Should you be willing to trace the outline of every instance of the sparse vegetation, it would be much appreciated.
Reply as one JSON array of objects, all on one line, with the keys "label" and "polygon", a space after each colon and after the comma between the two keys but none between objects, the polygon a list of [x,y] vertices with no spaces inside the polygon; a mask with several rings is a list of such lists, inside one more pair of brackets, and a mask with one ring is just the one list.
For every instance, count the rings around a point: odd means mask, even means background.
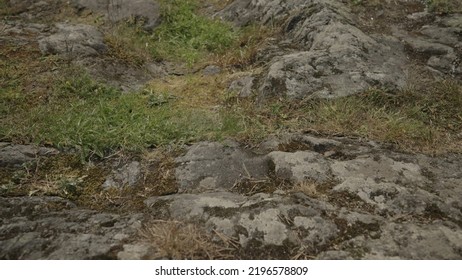
[{"label": "sparse vegetation", "polygon": [[[76,77],[60,81],[55,88],[55,93],[48,97],[48,103],[11,112],[3,119],[2,138],[22,142],[30,141],[77,149],[85,156],[95,154],[102,157],[118,149],[140,151],[146,147],[208,139],[218,140],[227,137],[234,137],[246,142],[257,142],[267,135],[290,130],[308,130],[329,135],[344,135],[357,136],[395,144],[402,149],[417,150],[433,152],[456,151],[460,138],[458,133],[462,127],[462,118],[458,109],[462,104],[461,86],[456,82],[446,81],[436,83],[423,92],[408,90],[393,94],[378,90],[371,90],[361,95],[332,100],[306,100],[302,104],[274,101],[259,107],[248,99],[226,99],[225,78],[205,78],[194,75],[189,77],[171,78],[168,82],[151,84],[142,92],[135,94],[124,94],[113,88],[95,82],[83,73]],[[2,94],[4,112],[13,103],[21,103],[19,98],[12,98],[10,94]]]},{"label": "sparse vegetation", "polygon": [[[436,82],[422,91],[411,89],[393,93],[372,89],[360,95],[332,100],[309,99],[302,102],[290,102],[270,101],[263,105],[254,103],[253,99],[241,99],[227,91],[230,73],[226,71],[217,76],[204,77],[199,73],[153,81],[142,90],[131,94],[124,94],[116,89],[93,80],[82,71],[66,65],[54,58],[40,58],[39,52],[31,47],[18,49],[11,45],[5,45],[0,54],[3,58],[0,63],[0,111],[2,115],[0,134],[0,139],[24,143],[32,142],[76,149],[84,156],[95,155],[102,157],[116,150],[140,151],[147,147],[209,139],[219,140],[230,136],[246,142],[257,142],[267,135],[292,130],[311,131],[329,135],[339,134],[362,137],[392,143],[403,149],[434,151],[459,151],[461,123],[461,84],[455,81]],[[179,59],[193,64],[202,56],[226,67],[243,68],[255,62],[256,51],[266,38],[275,35],[275,31],[250,26],[240,30],[234,30],[228,25],[199,14],[200,2],[183,0],[163,1],[164,22],[151,36],[129,22],[116,27],[117,32],[107,36],[106,41],[111,48],[110,55],[139,66],[149,59],[149,51],[155,49],[157,59]],[[55,74],[47,74],[42,70],[50,67],[59,69]],[[32,78],[30,68],[44,73]]]},{"label": "sparse vegetation", "polygon": [[175,59],[180,59],[191,64],[197,61],[200,57],[210,53],[219,53],[231,46],[236,37],[236,33],[232,30],[231,26],[221,21],[210,19],[197,13],[198,5],[197,1],[185,0],[174,0],[172,1],[161,1],[162,5],[163,23],[155,31],[153,37],[153,45],[151,49],[155,57]]},{"label": "sparse vegetation", "polygon": [[459,0],[427,0],[427,5],[430,11],[438,13],[461,13],[462,11],[462,2]]},{"label": "sparse vegetation", "polygon": [[143,228],[140,232],[141,237],[145,239],[153,245],[157,250],[156,258],[181,259],[231,259],[235,257],[231,253],[236,250],[237,245],[236,242],[220,233],[215,233],[215,237],[220,241],[212,241],[213,236],[207,233],[202,229],[195,225],[177,221],[158,221]]},{"label": "sparse vegetation", "polygon": [[[61,206],[40,205],[40,209],[28,209],[17,202],[32,224],[49,215],[62,216],[61,209],[72,206],[73,210],[92,209],[91,213],[121,214],[98,229],[100,217],[91,222],[91,229],[113,232],[122,238],[117,246],[111,236],[109,257],[115,258],[116,253],[132,242],[151,243],[155,258],[182,259],[212,259],[272,257],[315,258],[322,252],[339,249],[355,237],[380,238],[382,224],[350,222],[349,214],[368,213],[382,221],[383,212],[376,212],[375,206],[353,192],[333,188],[342,181],[356,182],[337,174],[332,163],[345,162],[345,170],[350,170],[350,160],[359,166],[363,157],[375,161],[382,171],[402,164],[403,169],[383,173],[399,173],[394,180],[370,175],[376,167],[355,171],[360,179],[375,180],[377,190],[370,194],[371,201],[388,204],[402,190],[418,191],[423,188],[436,202],[425,209],[433,218],[424,223],[437,219],[449,224],[453,222],[439,205],[449,201],[450,191],[436,196],[435,188],[449,189],[460,164],[449,164],[457,155],[430,158],[400,153],[395,150],[428,153],[462,153],[462,82],[450,79],[459,74],[457,61],[452,62],[453,70],[445,79],[415,82],[404,89],[389,91],[379,88],[370,88],[357,95],[333,99],[308,98],[299,101],[284,97],[242,96],[228,90],[231,83],[241,77],[255,77],[252,94],[258,95],[267,64],[273,57],[307,49],[287,40],[298,29],[276,27],[277,18],[268,26],[251,25],[238,27],[209,16],[233,1],[206,0],[158,0],[162,5],[162,21],[154,31],[143,30],[142,18],[134,17],[114,24],[115,15],[79,10],[65,1],[51,1],[49,6],[26,7],[29,1],[16,5],[0,0],[0,17],[5,18],[0,41],[0,139],[2,151],[26,155],[27,163],[20,165],[13,159],[0,167],[0,195],[3,199],[54,196],[64,198]],[[223,151],[229,159],[204,159],[205,164],[235,167],[234,149],[265,160],[260,166],[265,177],[251,175],[244,162],[242,171],[232,178],[234,185],[228,189],[232,196],[248,196],[240,211],[249,211],[249,228],[236,228],[233,237],[183,221],[151,220],[173,218],[163,203],[149,207],[146,199],[186,191],[180,173],[183,166],[187,172],[196,168],[188,158],[192,149],[183,157],[186,145],[202,140],[219,141],[227,139],[238,140],[239,148],[225,141]],[[461,2],[456,0],[400,1],[353,0],[346,1],[357,18],[352,35],[361,35],[357,29],[374,34],[368,42],[379,38],[398,25],[410,32],[418,30],[432,18],[445,18],[441,14],[462,12]],[[65,21],[70,24],[79,23],[94,25],[103,33],[107,50],[86,56],[77,54],[64,57],[41,54],[36,41],[54,32],[53,23]],[[307,177],[295,184],[284,176],[293,170],[276,167],[277,160],[266,154],[276,150],[281,152],[314,151],[323,155],[331,168],[328,182],[317,182]],[[252,226],[254,218],[268,216],[277,223],[278,233],[282,223],[292,233],[281,245],[264,247],[258,241],[270,224]],[[144,223],[137,236],[130,226],[127,237],[111,224],[133,213]],[[312,236],[325,242],[320,249],[314,240],[306,239],[313,216],[319,210],[317,217],[325,230],[337,231],[331,236]],[[119,188],[104,188],[103,183],[111,176],[130,177],[125,168],[136,161],[136,182],[128,184],[124,181]],[[361,141],[342,139],[338,141],[312,140],[298,132],[306,132],[331,139],[336,136],[381,142],[376,148],[365,149]],[[17,144],[30,144],[58,148],[61,153],[36,154]],[[220,184],[222,178],[200,174],[199,187],[194,192]],[[288,20],[297,25],[313,12],[308,9],[292,13]],[[439,14],[412,21],[408,15],[424,10],[425,3],[431,13]],[[271,211],[277,201],[298,204],[295,212],[284,206],[281,211]],[[428,167],[436,161],[452,167],[449,173]],[[389,218],[394,222],[415,220],[412,213]],[[20,228],[12,226],[11,235],[15,238],[28,230],[26,224]],[[341,14],[327,16],[346,25],[352,19]],[[274,135],[292,138],[283,144],[272,140]],[[353,256],[361,259],[363,248],[352,248]],[[220,70],[211,75],[202,69],[210,65]],[[308,205],[299,207],[303,197],[300,192],[310,197]],[[6,212],[8,224],[13,225],[17,218]],[[126,91],[110,85],[120,83],[133,91]],[[415,204],[412,199],[409,205],[401,205],[404,213]],[[146,82],[153,72],[160,73],[157,77]],[[307,29],[306,41],[314,33]],[[415,165],[422,167],[414,177]],[[417,185],[406,181],[418,178]],[[54,248],[46,248],[43,252],[49,254]],[[217,207],[217,219],[223,216]],[[43,237],[51,241],[53,235]],[[459,50],[451,45],[458,56]]]}]

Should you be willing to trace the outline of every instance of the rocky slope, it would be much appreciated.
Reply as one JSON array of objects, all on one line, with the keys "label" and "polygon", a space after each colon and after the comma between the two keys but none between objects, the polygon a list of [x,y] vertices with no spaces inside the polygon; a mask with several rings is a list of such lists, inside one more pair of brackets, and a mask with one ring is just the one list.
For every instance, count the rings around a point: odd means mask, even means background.
[{"label": "rocky slope", "polygon": [[[160,149],[150,148],[147,157],[116,155],[83,164],[67,160],[73,152],[47,147],[0,142],[1,195],[0,200],[0,259],[139,259],[184,258],[319,259],[462,259],[462,157],[458,154],[431,155],[400,152],[385,144],[349,137],[324,137],[311,133],[285,133],[269,137],[252,147],[234,140],[194,142],[165,156]],[[281,27],[280,35],[265,40],[254,61],[262,70],[230,82],[232,89],[242,96],[255,95],[260,102],[276,96],[284,100],[299,100],[316,97],[335,98],[357,94],[372,87],[383,88],[392,91],[403,87],[418,75],[425,79],[462,78],[462,14],[430,14],[420,1],[387,1],[387,6],[370,10],[350,5],[349,1],[293,0],[235,0],[222,7],[212,7],[208,12],[210,16],[231,22],[238,27],[251,24]],[[42,57],[62,56],[71,64],[82,66],[93,76],[127,92],[139,88],[152,79],[192,71],[169,62],[147,61],[135,66],[112,55],[101,26],[65,21],[66,15],[79,18],[95,14],[110,22],[136,19],[147,32],[156,28],[162,20],[157,1],[112,1],[8,0],[10,16],[0,23],[0,43],[34,47]],[[181,229],[200,234],[200,244],[185,240]],[[73,174],[57,185],[48,178],[61,174]],[[36,190],[30,187],[39,181],[53,191]],[[211,75],[221,70],[212,67],[203,70]],[[186,246],[194,252],[183,252]]]}]

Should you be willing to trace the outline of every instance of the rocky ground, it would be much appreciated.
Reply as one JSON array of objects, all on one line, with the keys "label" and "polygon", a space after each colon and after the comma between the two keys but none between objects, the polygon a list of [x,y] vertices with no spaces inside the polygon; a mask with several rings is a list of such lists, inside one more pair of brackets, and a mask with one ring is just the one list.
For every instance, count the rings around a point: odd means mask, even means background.
[{"label": "rocky ground", "polygon": [[[267,135],[253,144],[230,138],[220,141],[193,141],[175,148],[151,147],[140,153],[115,152],[109,155],[82,159],[73,149],[51,143],[31,144],[6,138],[0,144],[0,259],[226,259],[462,259],[462,157],[458,152],[432,153],[405,151],[389,144],[349,135],[322,135],[313,131],[284,131],[275,135]],[[460,81],[462,77],[462,9],[451,12],[433,12],[421,1],[363,1],[320,1],[237,0],[205,6],[202,11],[210,17],[231,22],[236,28],[252,24],[281,27],[278,36],[267,38],[253,54],[251,66],[238,75],[230,75],[229,88],[239,98],[253,97],[257,106],[265,106],[265,100],[275,99],[298,103],[310,98],[337,98],[359,94],[371,88],[381,88],[393,92],[418,79],[420,86],[425,87],[425,82],[440,79]],[[127,63],[105,36],[108,26],[124,20],[139,21],[138,27],[149,33],[161,24],[160,4],[155,1],[10,0],[1,2],[5,17],[0,24],[0,42],[6,56],[6,46],[30,50],[29,55],[50,63],[45,67],[30,66],[41,80],[54,75],[62,63],[82,67],[93,77],[128,94],[155,80],[198,73],[204,77],[219,75],[225,68],[216,64],[189,67],[168,60],[144,59],[136,63]],[[39,93],[48,90],[33,82],[30,90]],[[98,20],[106,24],[88,24]]]}]

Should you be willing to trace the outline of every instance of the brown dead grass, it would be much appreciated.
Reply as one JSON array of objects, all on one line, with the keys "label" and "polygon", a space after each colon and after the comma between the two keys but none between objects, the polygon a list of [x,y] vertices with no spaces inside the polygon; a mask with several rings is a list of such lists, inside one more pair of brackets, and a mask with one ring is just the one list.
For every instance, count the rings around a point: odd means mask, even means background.
[{"label": "brown dead grass", "polygon": [[268,42],[268,39],[279,36],[280,32],[279,28],[274,28],[263,26],[249,26],[241,29],[239,38],[227,52],[223,54],[212,56],[211,59],[215,63],[224,67],[236,69],[247,70],[255,68],[258,61],[258,55]]},{"label": "brown dead grass", "polygon": [[[154,248],[157,248],[157,254],[154,258],[165,259],[187,259],[191,260],[196,259],[206,259],[210,260],[217,259],[232,259],[237,246],[237,244],[234,240],[216,232],[214,236],[207,233],[201,228],[193,224],[177,221],[156,221],[140,229],[140,236],[152,244]],[[217,238],[217,241],[212,240]]]},{"label": "brown dead grass", "polygon": [[208,76],[204,76],[199,73],[198,74],[182,76],[171,76],[161,80],[154,80],[145,88],[145,93],[155,95],[159,95],[170,96],[171,99],[175,100],[175,105],[181,108],[210,109],[212,110],[217,109],[225,95],[225,91],[228,81],[227,72],[224,72],[218,75]]},{"label": "brown dead grass", "polygon": [[305,181],[297,184],[293,187],[293,191],[298,192],[300,192],[310,197],[314,198],[318,198],[322,195],[317,189],[317,184],[313,181]]}]

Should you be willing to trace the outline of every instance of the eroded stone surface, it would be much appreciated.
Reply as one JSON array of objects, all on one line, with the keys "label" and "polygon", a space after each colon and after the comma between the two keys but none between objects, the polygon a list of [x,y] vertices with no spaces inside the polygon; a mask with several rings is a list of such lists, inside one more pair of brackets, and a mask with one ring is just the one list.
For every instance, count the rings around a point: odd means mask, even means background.
[{"label": "eroded stone surface", "polygon": [[[460,180],[462,162],[457,156],[439,157],[405,154],[384,150],[376,143],[362,143],[346,138],[325,139],[307,135],[287,135],[279,139],[275,138],[258,155],[234,143],[201,142],[190,147],[183,156],[177,158],[176,181],[183,189],[181,193],[145,199],[145,206],[150,211],[149,218],[156,220],[170,220],[196,224],[213,234],[218,233],[238,242],[243,258],[264,258],[268,256],[286,258],[309,256],[321,259],[461,259],[462,225]],[[145,215],[137,214],[114,214],[81,209],[67,199],[51,197],[0,198],[1,217],[0,236],[1,258],[26,259],[74,258],[83,259],[105,258],[142,259],[156,257],[155,248],[147,245],[137,234]],[[234,192],[232,182],[241,178],[241,172],[271,178],[276,181],[292,181],[290,185],[303,184],[306,180],[315,185],[305,194],[292,190],[286,185],[274,192],[245,195]],[[241,170],[242,162],[264,158],[265,168],[256,163]],[[122,174],[132,167],[136,169],[142,162],[132,162],[120,168]]]},{"label": "eroded stone surface", "polygon": [[362,91],[372,86],[376,86],[394,89],[403,87],[406,83],[406,58],[403,48],[396,39],[389,37],[374,38],[358,29],[346,6],[337,1],[297,1],[283,2],[275,0],[261,1],[236,1],[218,14],[224,18],[232,20],[239,24],[246,24],[252,21],[266,24],[275,21],[284,26],[284,32],[285,44],[289,43],[298,47],[290,53],[276,56],[269,62],[269,68],[264,75],[259,89],[261,96],[283,96],[293,99],[299,99],[309,97],[318,97],[327,98],[351,95]]},{"label": "eroded stone surface", "polygon": [[[227,192],[214,192],[198,194],[181,194],[149,199],[145,202],[153,213],[167,219],[183,219],[200,223],[210,230],[216,230],[237,239],[243,248],[262,251],[281,246],[311,254],[318,248],[315,255],[321,259],[356,258],[462,258],[455,243],[460,242],[461,208],[456,198],[461,195],[454,184],[460,177],[460,161],[419,155],[415,156],[385,151],[376,143],[356,143],[346,138],[324,139],[306,135],[294,135],[281,140],[273,139],[260,152],[271,150],[267,155],[270,161],[273,179],[296,183],[314,182],[324,187],[315,189],[310,198],[304,195],[278,191],[273,194],[259,194],[248,196]],[[421,231],[421,235],[401,248],[398,239]],[[203,152],[196,154],[190,150],[188,157],[195,161],[212,160],[212,156],[203,157]],[[289,151],[293,148],[305,150],[292,152],[274,151],[279,148]],[[377,244],[382,242],[373,253],[368,244]],[[222,148],[221,144],[202,143],[206,146]],[[448,235],[441,237],[437,235],[442,230]],[[191,173],[203,171],[200,169],[189,169]],[[196,180],[197,187],[205,183]],[[429,245],[431,239],[435,241],[434,247]],[[406,248],[412,248],[413,254],[409,253]],[[305,244],[317,244],[312,247]],[[445,251],[449,257],[443,257]],[[399,226],[390,226],[394,223]]]},{"label": "eroded stone surface", "polygon": [[136,185],[141,178],[142,175],[141,170],[141,164],[137,161],[133,161],[113,171],[111,175],[108,176],[106,180],[103,184],[103,188],[115,188],[132,187]]},{"label": "eroded stone surface", "polygon": [[326,159],[318,153],[312,152],[299,151],[294,153],[278,152],[273,152],[268,155],[271,160],[274,167],[275,176],[283,180],[288,180],[294,183],[300,183],[306,181],[315,181],[321,183],[331,179],[329,165]]},{"label": "eroded stone surface", "polygon": [[43,156],[51,155],[55,155],[59,152],[57,150],[52,148],[40,147],[32,145],[15,145],[10,143],[0,142],[0,166],[18,166],[25,163],[35,161],[38,157]]},{"label": "eroded stone surface", "polygon": [[178,166],[175,171],[177,180],[179,184],[179,192],[186,192],[211,191],[222,189],[230,189],[243,178],[264,178],[268,172],[268,161],[266,157],[257,156],[246,150],[241,148],[235,143],[224,144],[209,142],[201,142],[190,147],[185,155],[176,159]]},{"label": "eroded stone surface", "polygon": [[[150,198],[145,203],[155,214],[162,209],[167,212],[170,218],[183,220],[196,221],[205,224],[208,229],[221,232],[229,236],[236,237],[243,248],[258,250],[264,250],[265,246],[285,246],[294,247],[303,243],[311,244],[315,247],[327,244],[337,236],[337,230],[335,224],[321,216],[321,211],[331,208],[331,206],[309,200],[306,196],[288,197],[273,195],[259,194],[249,197],[225,192],[220,193],[190,194],[183,194],[166,197]],[[305,233],[298,236],[298,231]]]},{"label": "eroded stone surface", "polygon": [[2,222],[0,226],[0,259],[116,259],[118,252],[122,251],[122,245],[131,243],[127,241],[136,234],[144,218],[142,214],[121,215],[106,213],[99,213],[95,211],[79,209],[71,202],[65,199],[54,197],[30,197],[8,198],[0,197],[0,210]]},{"label": "eroded stone surface", "polygon": [[390,222],[382,226],[380,237],[375,239],[367,238],[360,236],[344,243],[341,247],[350,247],[363,248],[357,252],[362,258],[369,259],[412,259],[416,260],[429,259],[462,259],[461,245],[462,235],[459,227],[449,223],[436,222],[431,224],[425,224],[403,223]]},{"label": "eroded stone surface", "polygon": [[103,54],[107,51],[107,47],[104,42],[103,34],[94,27],[89,25],[79,24],[75,25],[71,24],[60,23],[55,25],[57,29],[55,33],[39,40],[39,46],[42,53],[46,55],[53,54],[60,54],[72,57],[80,57],[97,56]]}]

